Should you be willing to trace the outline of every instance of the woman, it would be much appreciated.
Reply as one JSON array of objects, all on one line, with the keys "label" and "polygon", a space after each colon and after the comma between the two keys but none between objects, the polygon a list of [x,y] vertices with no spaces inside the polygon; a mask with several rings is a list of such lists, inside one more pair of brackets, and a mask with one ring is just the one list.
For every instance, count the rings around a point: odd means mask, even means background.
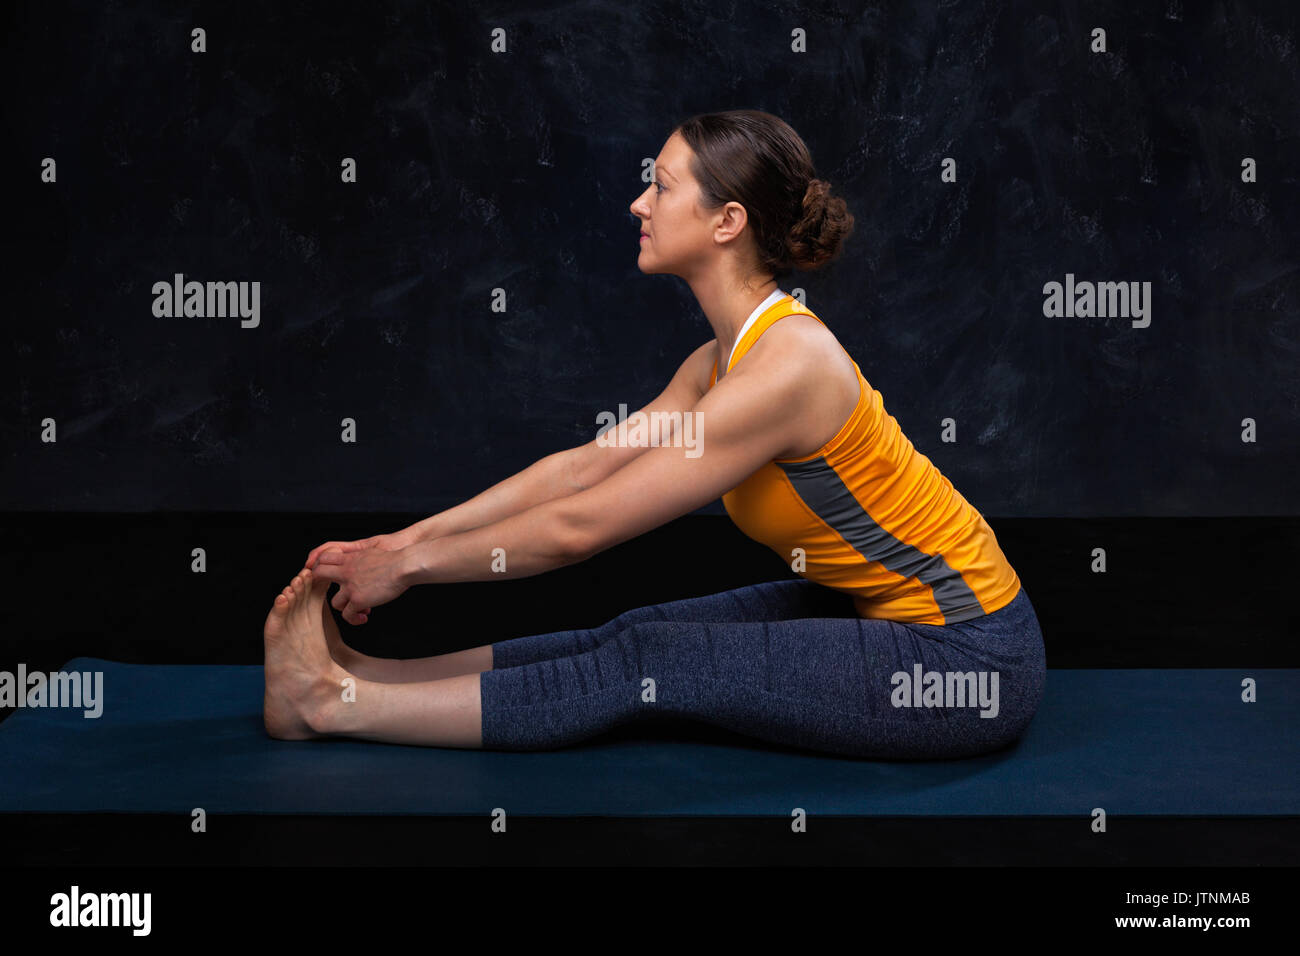
[{"label": "woman", "polygon": [[[320,545],[275,603],[266,623],[266,727],[284,740],[333,735],[420,745],[517,750],[553,749],[656,713],[698,720],[778,744],[867,757],[946,758],[989,752],[1019,737],[1038,707],[1045,679],[1044,645],[1034,610],[987,523],[903,434],[859,369],[816,316],[779,288],[776,276],[832,260],[854,221],[814,172],[808,149],[789,125],[765,112],[742,110],[696,116],[676,128],[657,157],[654,182],[630,207],[642,226],[638,264],[642,272],[678,275],[691,287],[716,336],[688,356],[662,394],[641,411],[680,414],[695,425],[703,451],[690,455],[676,441],[591,443],[546,457],[474,498],[393,535]],[[331,603],[353,625],[415,584],[522,577],[573,564],[721,497],[732,519],[747,535],[772,547],[802,576],[630,611],[597,628],[531,636],[418,660],[370,659],[344,645],[324,598],[331,582],[340,586]]]}]

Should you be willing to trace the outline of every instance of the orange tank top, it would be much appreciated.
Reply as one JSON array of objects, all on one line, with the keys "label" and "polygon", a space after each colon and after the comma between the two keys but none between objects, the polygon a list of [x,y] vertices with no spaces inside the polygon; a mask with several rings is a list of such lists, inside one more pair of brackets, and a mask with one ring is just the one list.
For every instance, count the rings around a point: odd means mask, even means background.
[{"label": "orange tank top", "polygon": [[[918,452],[885,408],[881,394],[870,385],[850,355],[859,381],[859,399],[853,412],[835,436],[810,456],[769,461],[721,499],[734,524],[749,537],[771,548],[802,577],[850,594],[861,617],[931,624],[953,624],[1000,610],[1017,595],[1021,583],[987,522],[925,455]],[[727,367],[728,373],[768,327],[786,315],[803,314],[819,318],[788,293],[764,310],[739,338]],[[716,384],[718,368],[715,360],[709,388]]]}]

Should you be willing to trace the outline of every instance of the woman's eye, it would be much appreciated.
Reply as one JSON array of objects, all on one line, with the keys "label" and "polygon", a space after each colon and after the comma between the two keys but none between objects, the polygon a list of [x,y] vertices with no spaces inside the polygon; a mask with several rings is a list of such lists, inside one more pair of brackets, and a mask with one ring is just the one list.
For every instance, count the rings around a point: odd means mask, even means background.
[{"label": "woman's eye", "polygon": [[657,194],[661,193],[665,189],[656,181],[654,184],[658,190]]}]

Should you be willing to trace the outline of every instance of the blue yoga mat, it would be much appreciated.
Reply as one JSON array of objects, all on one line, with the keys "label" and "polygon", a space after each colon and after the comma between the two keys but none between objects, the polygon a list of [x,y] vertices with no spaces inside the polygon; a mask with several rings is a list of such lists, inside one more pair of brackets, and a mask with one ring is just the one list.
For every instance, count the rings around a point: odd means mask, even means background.
[{"label": "blue yoga mat", "polygon": [[[263,671],[260,666],[143,666],[77,657],[60,670],[103,672],[103,714],[88,720],[80,710],[22,708],[0,725],[0,813],[184,813],[200,806],[210,813],[486,815],[499,806],[512,814],[621,816],[788,815],[794,807],[819,815],[877,816],[1086,815],[1099,806],[1111,815],[1300,815],[1300,750],[1295,732],[1300,705],[1300,669],[1049,670],[1045,698],[1025,736],[1009,749],[983,757],[933,762],[877,761],[779,750],[755,741],[738,745],[688,739],[636,739],[635,726],[619,739],[546,752],[516,753],[415,747],[346,740],[283,742],[266,737],[262,724]],[[1258,703],[1242,703],[1240,681],[1247,675],[1258,680]]]}]

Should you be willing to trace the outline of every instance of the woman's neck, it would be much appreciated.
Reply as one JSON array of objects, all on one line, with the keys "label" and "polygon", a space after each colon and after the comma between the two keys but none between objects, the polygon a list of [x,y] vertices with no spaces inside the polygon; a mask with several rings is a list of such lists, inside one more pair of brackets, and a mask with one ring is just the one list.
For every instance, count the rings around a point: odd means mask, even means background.
[{"label": "woman's neck", "polygon": [[779,288],[777,281],[773,278],[757,286],[757,290],[738,294],[730,290],[726,296],[718,296],[712,303],[698,297],[702,309],[712,328],[718,344],[718,379],[726,373],[726,362],[734,347],[743,325],[757,307]]}]

